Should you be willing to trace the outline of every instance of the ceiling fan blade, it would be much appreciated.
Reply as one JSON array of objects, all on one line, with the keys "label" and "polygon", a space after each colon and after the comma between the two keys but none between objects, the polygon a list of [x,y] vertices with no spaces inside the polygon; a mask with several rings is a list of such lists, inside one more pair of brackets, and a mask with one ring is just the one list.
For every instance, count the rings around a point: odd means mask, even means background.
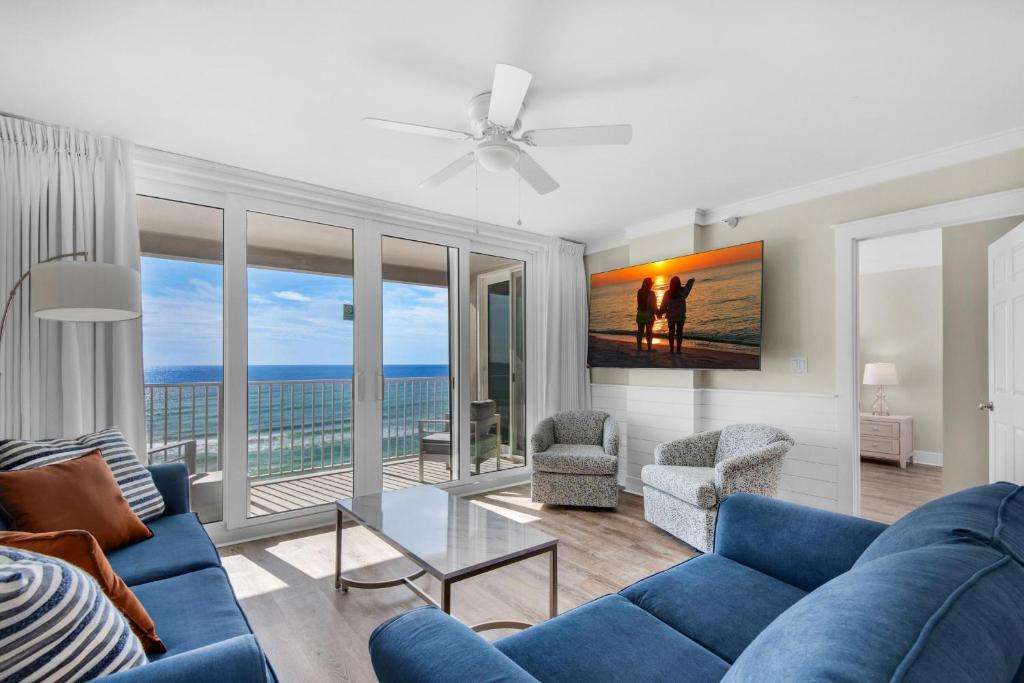
[{"label": "ceiling fan blade", "polygon": [[632,136],[632,126],[628,124],[616,125],[594,126],[542,129],[526,131],[522,136],[524,142],[533,146],[574,146],[597,145],[625,145],[630,143]]},{"label": "ceiling fan blade", "polygon": [[488,120],[507,129],[512,129],[520,113],[532,76],[529,72],[514,66],[497,63],[490,98]]},{"label": "ceiling fan blade", "polygon": [[434,188],[451,179],[470,166],[474,163],[474,152],[470,152],[460,157],[440,171],[429,177],[419,184],[419,188]]},{"label": "ceiling fan blade", "polygon": [[464,132],[435,127],[389,120],[371,117],[366,117],[362,120],[374,127],[387,130],[458,140],[464,140],[472,138],[471,134]]},{"label": "ceiling fan blade", "polygon": [[521,151],[519,159],[515,167],[514,167],[521,177],[539,194],[547,194],[559,188],[559,184],[538,164],[536,160],[524,151]]}]

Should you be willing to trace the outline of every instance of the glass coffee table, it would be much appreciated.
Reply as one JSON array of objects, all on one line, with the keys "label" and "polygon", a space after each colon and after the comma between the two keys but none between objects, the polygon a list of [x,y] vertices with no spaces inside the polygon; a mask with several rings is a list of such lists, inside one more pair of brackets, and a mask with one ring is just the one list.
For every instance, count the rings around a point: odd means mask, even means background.
[{"label": "glass coffee table", "polygon": [[[337,500],[335,589],[345,592],[350,588],[373,589],[404,585],[422,599],[447,613],[451,613],[451,587],[454,583],[510,564],[547,553],[549,557],[549,616],[557,616],[557,539],[527,525],[520,523],[433,486],[417,486],[410,488]],[[373,533],[421,568],[408,576],[383,581],[358,580],[344,574],[341,567],[343,523],[350,518]],[[437,601],[412,581],[428,573],[441,582],[441,600]],[[527,628],[530,624],[518,621],[492,621],[471,626],[476,631],[498,628]]]}]

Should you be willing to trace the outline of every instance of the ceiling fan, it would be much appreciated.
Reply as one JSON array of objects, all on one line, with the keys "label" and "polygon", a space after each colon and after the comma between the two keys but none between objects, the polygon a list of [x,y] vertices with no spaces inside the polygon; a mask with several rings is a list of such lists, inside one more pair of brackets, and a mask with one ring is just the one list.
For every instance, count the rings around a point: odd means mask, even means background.
[{"label": "ceiling fan", "polygon": [[497,64],[492,89],[471,99],[468,106],[470,132],[460,131],[370,117],[363,118],[370,125],[384,129],[450,139],[478,141],[477,147],[420,183],[420,187],[434,188],[456,176],[476,161],[485,169],[492,172],[501,172],[513,169],[539,194],[546,194],[558,188],[559,184],[522,147],[606,145],[627,145],[633,136],[630,124],[528,130],[519,134],[525,97],[533,75],[515,66]]}]

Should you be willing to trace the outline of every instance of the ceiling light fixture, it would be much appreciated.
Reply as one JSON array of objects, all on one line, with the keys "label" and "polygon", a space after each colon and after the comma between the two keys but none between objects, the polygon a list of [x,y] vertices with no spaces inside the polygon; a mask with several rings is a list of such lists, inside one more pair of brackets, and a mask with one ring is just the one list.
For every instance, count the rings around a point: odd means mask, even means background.
[{"label": "ceiling light fixture", "polygon": [[476,161],[486,170],[492,172],[503,172],[512,169],[520,159],[520,151],[518,147],[510,142],[492,137],[480,143],[475,150]]}]

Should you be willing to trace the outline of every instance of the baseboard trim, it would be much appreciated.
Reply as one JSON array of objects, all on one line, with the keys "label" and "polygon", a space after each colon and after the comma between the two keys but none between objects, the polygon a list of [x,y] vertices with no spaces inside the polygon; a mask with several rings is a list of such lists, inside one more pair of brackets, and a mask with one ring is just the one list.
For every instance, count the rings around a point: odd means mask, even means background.
[{"label": "baseboard trim", "polygon": [[627,476],[625,480],[625,484],[623,488],[626,492],[641,496],[643,495],[643,486],[640,478],[633,476]]},{"label": "baseboard trim", "polygon": [[913,453],[913,463],[927,466],[942,467],[943,465],[943,453],[918,450],[914,450]]}]

